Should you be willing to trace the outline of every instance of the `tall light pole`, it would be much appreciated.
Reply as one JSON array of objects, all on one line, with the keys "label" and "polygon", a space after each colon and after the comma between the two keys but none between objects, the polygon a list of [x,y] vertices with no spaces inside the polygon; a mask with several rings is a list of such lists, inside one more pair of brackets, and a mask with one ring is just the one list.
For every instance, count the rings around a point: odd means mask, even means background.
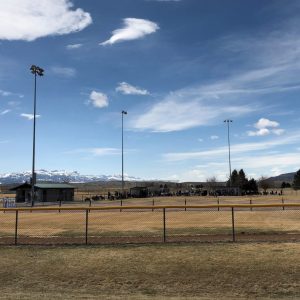
[{"label": "tall light pole", "polygon": [[229,163],[229,187],[231,188],[232,183],[231,180],[231,159],[230,142],[230,128],[229,124],[233,122],[232,120],[228,119],[224,120],[225,123],[227,123],[227,127],[228,139],[228,147]]},{"label": "tall light pole", "polygon": [[124,142],[123,125],[123,119],[124,115],[127,115],[127,111],[122,110],[121,115],[122,113],[122,197],[124,197]]},{"label": "tall light pole", "polygon": [[34,187],[36,182],[35,165],[35,141],[36,121],[36,81],[37,75],[39,76],[43,76],[44,74],[43,75],[44,70],[38,66],[32,65],[30,68],[32,74],[34,74],[34,106],[33,125],[33,144],[32,163],[32,169],[31,196],[31,205],[34,206],[35,196],[35,187]]}]

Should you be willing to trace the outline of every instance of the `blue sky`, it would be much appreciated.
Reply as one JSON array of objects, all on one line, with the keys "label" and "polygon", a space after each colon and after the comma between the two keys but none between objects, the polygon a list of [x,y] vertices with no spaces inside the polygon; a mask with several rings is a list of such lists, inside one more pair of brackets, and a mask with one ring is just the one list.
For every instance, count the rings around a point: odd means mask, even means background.
[{"label": "blue sky", "polygon": [[37,108],[37,148],[36,165],[38,169],[78,171],[83,174],[121,174],[121,110],[129,111],[124,118],[124,137],[125,171],[128,175],[148,179],[163,179],[185,181],[203,181],[212,176],[224,181],[228,176],[227,128],[224,119],[233,119],[230,129],[232,157],[232,168],[243,168],[248,176],[257,178],[263,175],[270,176],[298,170],[300,165],[300,103],[299,99],[300,79],[300,1],[244,0],[100,0],[71,1],[63,0],[2,0],[0,4],[0,152],[1,156],[0,173],[31,170],[32,153],[33,76],[28,69],[35,64],[45,69],[45,76],[38,79]]}]

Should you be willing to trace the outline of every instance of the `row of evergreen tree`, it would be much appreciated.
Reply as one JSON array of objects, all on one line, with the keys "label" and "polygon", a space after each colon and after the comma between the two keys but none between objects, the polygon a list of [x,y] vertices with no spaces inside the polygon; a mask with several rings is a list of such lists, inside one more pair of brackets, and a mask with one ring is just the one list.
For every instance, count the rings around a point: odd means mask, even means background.
[{"label": "row of evergreen tree", "polygon": [[[238,187],[239,187],[242,193],[258,193],[258,186],[265,190],[271,187],[270,182],[267,178],[263,177],[261,177],[258,181],[258,183],[254,178],[248,179],[243,169],[238,170],[234,169],[231,174],[230,180],[227,181],[227,186]],[[281,188],[287,188],[292,187],[297,190],[300,189],[300,169],[295,173],[292,185],[289,183],[283,182],[281,186]]]},{"label": "row of evergreen tree", "polygon": [[231,174],[230,180],[227,181],[227,186],[238,187],[239,187],[242,193],[249,193],[254,194],[258,193],[258,185],[256,180],[252,178],[250,179],[248,179],[243,169],[242,169],[238,171],[235,169],[234,169]]}]

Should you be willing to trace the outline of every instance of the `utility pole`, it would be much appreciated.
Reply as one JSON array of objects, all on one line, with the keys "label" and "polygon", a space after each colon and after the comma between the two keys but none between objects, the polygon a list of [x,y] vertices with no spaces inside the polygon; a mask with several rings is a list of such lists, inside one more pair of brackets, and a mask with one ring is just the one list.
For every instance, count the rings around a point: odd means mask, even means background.
[{"label": "utility pole", "polygon": [[32,162],[32,170],[31,189],[31,206],[34,206],[35,196],[35,186],[36,182],[35,165],[35,145],[36,125],[36,81],[37,75],[39,76],[43,76],[44,74],[43,75],[44,70],[38,66],[32,65],[30,69],[32,74],[34,74],[34,105],[33,124],[33,143]]},{"label": "utility pole", "polygon": [[227,128],[228,144],[228,150],[229,166],[229,186],[231,189],[232,184],[231,179],[231,158],[230,141],[230,128],[229,124],[233,122],[232,120],[228,119],[227,119],[223,121],[225,122],[223,123],[227,123]]},{"label": "utility pole", "polygon": [[124,133],[123,126],[123,119],[124,115],[127,115],[127,111],[122,110],[121,115],[122,113],[122,199],[124,196],[124,135],[123,131]]}]

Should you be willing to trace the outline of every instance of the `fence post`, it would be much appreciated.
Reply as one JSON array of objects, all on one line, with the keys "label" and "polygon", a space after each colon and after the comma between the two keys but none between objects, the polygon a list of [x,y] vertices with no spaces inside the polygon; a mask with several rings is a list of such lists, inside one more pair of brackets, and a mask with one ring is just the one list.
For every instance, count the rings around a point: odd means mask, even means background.
[{"label": "fence post", "polygon": [[15,245],[17,245],[18,230],[18,215],[19,211],[17,210],[16,209],[15,224]]},{"label": "fence post", "polygon": [[153,209],[155,202],[154,201],[154,197],[152,200],[152,212],[154,211],[154,207]]},{"label": "fence post", "polygon": [[185,211],[187,211],[186,204],[187,206],[187,202],[185,197]]},{"label": "fence post", "polygon": [[252,199],[250,199],[250,205],[251,205],[250,209],[252,212]]},{"label": "fence post", "polygon": [[86,222],[85,226],[86,224],[85,229],[85,243],[87,246],[88,242],[88,225],[89,217],[88,219],[89,214],[89,210],[87,208],[86,210]]},{"label": "fence post", "polygon": [[232,240],[234,243],[236,239],[235,238],[235,226],[234,211],[234,207],[231,208],[232,212]]},{"label": "fence post", "polygon": [[165,244],[166,240],[166,210],[167,209],[163,208],[163,241]]},{"label": "fence post", "polygon": [[218,196],[217,201],[218,207],[218,211],[220,211],[220,206],[219,208],[220,201]]},{"label": "fence post", "polygon": [[284,204],[284,200],[282,196],[282,203],[283,205],[282,209],[285,210]]},{"label": "fence post", "polygon": [[[120,205],[122,208],[123,205],[123,201],[121,197]],[[122,212],[122,209],[120,207],[120,212]]]},{"label": "fence post", "polygon": [[[59,207],[61,207],[62,201],[60,199],[59,203]],[[59,214],[61,212],[60,208],[59,210]]]}]

